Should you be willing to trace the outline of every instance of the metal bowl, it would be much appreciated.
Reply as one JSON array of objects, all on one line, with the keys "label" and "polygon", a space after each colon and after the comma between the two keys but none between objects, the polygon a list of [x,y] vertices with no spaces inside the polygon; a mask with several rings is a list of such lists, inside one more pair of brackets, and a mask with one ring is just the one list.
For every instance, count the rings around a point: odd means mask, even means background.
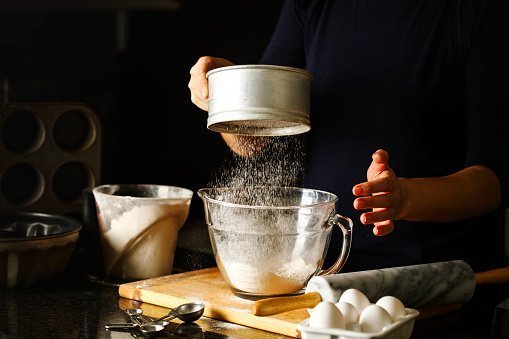
[{"label": "metal bowl", "polygon": [[218,68],[210,71],[206,74],[209,86],[209,94],[207,127],[213,131],[234,134],[266,136],[277,136],[299,134],[310,130],[310,82],[312,77],[310,72],[303,69],[272,65],[238,65]]},{"label": "metal bowl", "polygon": [[37,213],[17,212],[15,213],[0,213],[0,288],[28,287],[40,283],[48,282],[57,276],[67,267],[79,236],[82,225],[77,219],[56,215]]}]

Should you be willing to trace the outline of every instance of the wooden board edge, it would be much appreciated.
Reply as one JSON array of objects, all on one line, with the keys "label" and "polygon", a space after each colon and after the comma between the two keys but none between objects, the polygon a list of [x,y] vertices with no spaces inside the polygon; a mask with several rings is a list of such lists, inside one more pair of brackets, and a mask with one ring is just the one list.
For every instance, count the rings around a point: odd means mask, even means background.
[{"label": "wooden board edge", "polygon": [[[274,333],[280,334],[292,337],[298,337],[297,324],[274,318],[266,317],[261,317],[253,315],[247,311],[245,312],[233,311],[225,306],[224,308],[206,305],[203,316],[211,318],[221,320]],[[202,302],[202,300],[196,299],[195,300],[176,297],[148,290],[138,289],[134,291],[126,285],[120,291],[122,297],[169,308],[173,308],[181,304],[189,302]]]},{"label": "wooden board edge", "polygon": [[198,270],[174,274],[153,278],[143,280],[135,281],[124,283],[119,285],[118,290],[119,296],[135,300],[139,300],[142,301],[139,296],[142,289],[146,289],[148,287],[152,287],[167,284],[169,279],[170,280],[176,281],[180,279],[186,279],[193,276],[207,274],[213,274],[219,269],[216,267],[211,267]]},{"label": "wooden board edge", "polygon": [[227,308],[213,307],[205,310],[205,316],[242,325],[267,331],[292,337],[298,337],[297,323],[293,323],[276,318],[255,316],[249,312],[233,312]]}]

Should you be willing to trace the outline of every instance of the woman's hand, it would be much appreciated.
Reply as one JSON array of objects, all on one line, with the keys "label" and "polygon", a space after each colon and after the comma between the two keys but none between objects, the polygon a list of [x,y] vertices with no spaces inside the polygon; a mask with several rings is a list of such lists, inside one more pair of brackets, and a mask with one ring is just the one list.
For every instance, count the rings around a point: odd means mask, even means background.
[{"label": "woman's hand", "polygon": [[393,220],[405,220],[421,222],[454,222],[477,216],[494,211],[498,208],[501,200],[501,184],[496,174],[490,168],[480,165],[472,165],[446,176],[423,178],[397,178],[388,163],[389,156],[385,150],[377,150],[372,157],[372,162],[367,171],[367,182],[358,184],[353,187],[353,194],[358,197],[354,201],[354,208],[358,210],[372,209],[372,211],[364,213],[360,217],[362,224],[374,224],[373,233],[380,236],[390,233],[394,228]]},{"label": "woman's hand", "polygon": [[391,232],[394,228],[393,221],[399,213],[403,199],[403,192],[398,182],[398,179],[388,163],[389,157],[388,153],[384,150],[379,149],[372,156],[372,161],[367,171],[367,181],[354,186],[352,190],[354,195],[358,197],[353,201],[354,208],[358,210],[372,209],[372,211],[363,213],[360,218],[362,224],[374,224],[373,233],[378,236],[382,236]]},{"label": "woman's hand", "polygon": [[[195,65],[190,70],[190,80],[188,84],[191,95],[191,101],[197,106],[203,110],[208,111],[208,98],[209,94],[208,89],[208,80],[206,77],[206,73],[211,70],[217,68],[235,65],[232,62],[226,59],[207,56],[204,56],[199,58]],[[221,133],[224,140],[233,152],[241,156],[251,157],[256,155],[262,151],[267,143],[268,139],[264,137],[244,136],[232,134]]]},{"label": "woman's hand", "polygon": [[232,62],[226,59],[207,56],[204,56],[199,58],[195,65],[190,70],[190,80],[188,84],[191,94],[191,101],[197,106],[203,110],[208,111],[208,81],[206,77],[206,73],[211,70],[216,68],[234,65]]}]

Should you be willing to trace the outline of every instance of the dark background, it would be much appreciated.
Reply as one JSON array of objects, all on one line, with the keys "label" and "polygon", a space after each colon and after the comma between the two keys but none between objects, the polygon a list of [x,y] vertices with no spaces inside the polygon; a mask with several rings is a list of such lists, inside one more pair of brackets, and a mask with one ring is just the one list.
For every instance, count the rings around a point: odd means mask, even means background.
[{"label": "dark background", "polygon": [[[239,64],[257,63],[272,32],[283,1],[180,1],[176,9],[158,8],[150,0],[126,1],[126,6],[122,9],[122,1],[112,1],[116,6],[91,5],[85,1],[70,1],[74,6],[58,0],[39,1],[31,0],[21,2],[11,1],[0,3],[0,80],[9,86],[8,98],[2,93],[2,99],[11,102],[46,102],[77,101],[87,104],[97,115],[102,127],[101,166],[100,184],[131,183],[149,183],[174,185],[196,190],[207,185],[213,173],[230,153],[217,133],[206,129],[206,114],[191,103],[188,87],[189,70],[201,55],[221,56]],[[201,215],[201,202],[195,194],[191,207],[190,218]],[[119,27],[119,17],[126,25]]]}]

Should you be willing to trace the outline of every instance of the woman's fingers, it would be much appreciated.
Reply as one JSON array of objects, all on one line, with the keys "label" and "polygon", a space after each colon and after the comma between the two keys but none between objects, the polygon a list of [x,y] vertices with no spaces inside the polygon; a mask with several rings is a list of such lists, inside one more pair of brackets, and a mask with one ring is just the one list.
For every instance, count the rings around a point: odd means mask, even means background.
[{"label": "woman's fingers", "polygon": [[386,194],[380,194],[368,196],[361,197],[354,200],[354,208],[358,210],[376,208],[391,208],[395,206],[395,196],[391,192]]},{"label": "woman's fingers", "polygon": [[375,178],[381,173],[385,171],[390,169],[389,164],[389,157],[388,153],[384,150],[380,149],[373,153],[372,157],[372,161],[369,167],[367,172],[368,178],[368,180]]},{"label": "woman's fingers", "polygon": [[359,197],[354,200],[354,208],[358,210],[371,209],[371,211],[363,213],[360,218],[362,224],[373,224],[373,233],[378,236],[383,236],[393,231],[394,225],[392,220],[395,215],[395,209],[398,202],[398,180],[389,165],[389,155],[384,149],[380,149],[372,154],[372,161],[367,171],[367,181],[356,185],[352,189],[354,196]]},{"label": "woman's fingers", "polygon": [[210,70],[214,68],[214,62],[212,57],[205,56],[199,58],[195,65],[190,69],[190,73],[191,77],[188,86],[194,93],[196,97],[200,98],[202,100],[208,99],[208,81],[206,77],[206,73]]},{"label": "woman's fingers", "polygon": [[360,219],[363,224],[373,224],[381,222],[384,222],[388,220],[392,220],[393,214],[393,208],[376,208],[369,212],[366,212],[361,215]]},{"label": "woman's fingers", "polygon": [[374,152],[372,156],[372,160],[376,163],[381,164],[388,164],[389,159],[389,155],[388,152],[382,149],[378,149],[378,150]]},{"label": "woman's fingers", "polygon": [[202,99],[197,96],[191,91],[191,101],[198,107],[203,110],[208,111],[208,101]]},{"label": "woman's fingers", "polygon": [[352,190],[353,194],[356,196],[362,196],[379,193],[388,192],[392,192],[396,187],[397,179],[393,176],[389,175],[389,176],[372,180],[359,184],[355,185]]},{"label": "woman's fingers", "polygon": [[207,56],[204,56],[199,58],[197,62],[190,68],[190,79],[188,84],[191,94],[191,100],[195,105],[204,110],[208,110],[208,98],[209,94],[208,89],[208,81],[206,77],[206,73],[211,70],[220,67],[233,65],[233,63],[226,59]]},{"label": "woman's fingers", "polygon": [[382,222],[376,223],[375,224],[373,228],[373,233],[377,236],[382,236],[386,235],[390,233],[394,230],[394,225],[392,221],[393,220],[387,220]]},{"label": "woman's fingers", "polygon": [[201,57],[197,62],[190,70],[190,80],[188,84],[191,94],[191,100],[195,105],[204,110],[208,110],[208,82],[206,77],[206,73],[208,69],[209,62],[205,61],[207,57]]}]

